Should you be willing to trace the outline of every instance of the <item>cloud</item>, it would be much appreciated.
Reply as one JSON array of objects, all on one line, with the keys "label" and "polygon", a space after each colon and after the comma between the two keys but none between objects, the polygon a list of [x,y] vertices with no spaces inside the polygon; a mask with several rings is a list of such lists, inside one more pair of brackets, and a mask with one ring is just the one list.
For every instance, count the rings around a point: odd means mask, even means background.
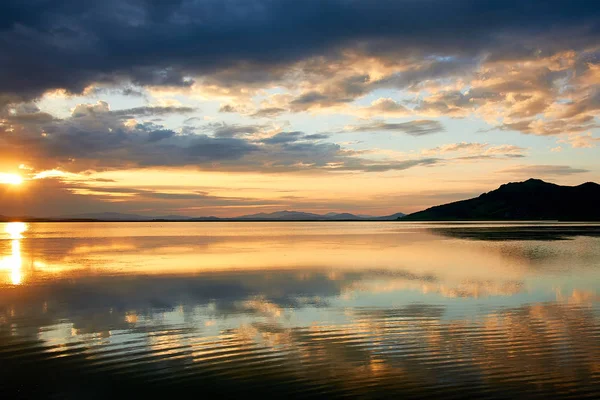
[{"label": "cloud", "polygon": [[374,86],[392,87],[400,89],[411,88],[418,91],[428,84],[428,81],[444,78],[470,75],[477,67],[480,61],[476,58],[466,58],[448,57],[450,58],[434,59],[425,60],[411,68],[401,72],[390,75],[377,81]]},{"label": "cloud", "polygon": [[278,116],[286,111],[285,109],[276,107],[271,107],[267,108],[261,109],[251,114],[250,116],[256,118],[273,118]]},{"label": "cloud", "polygon": [[521,157],[525,155],[523,154],[527,149],[519,146],[513,145],[501,145],[497,146],[492,146],[487,148],[484,152],[484,154],[489,155],[502,155],[512,157]]},{"label": "cloud", "polygon": [[470,75],[439,82],[437,87],[429,87],[427,92],[421,93],[407,104],[413,114],[431,117],[447,116],[457,118],[476,116],[481,118],[499,130],[517,131],[528,134],[543,135],[558,135],[579,133],[598,127],[595,119],[599,109],[598,94],[600,89],[597,84],[600,73],[597,50],[584,49],[577,51],[571,50],[553,53],[542,53],[535,57],[520,56],[501,60],[490,58],[483,59]]},{"label": "cloud", "polygon": [[589,172],[589,170],[570,167],[571,166],[557,165],[523,165],[505,169],[498,172],[523,176],[534,177],[570,175]]},{"label": "cloud", "polygon": [[[126,168],[131,167],[199,165],[219,161],[229,161],[239,159],[251,152],[258,150],[257,146],[247,141],[235,137],[242,128],[238,127],[220,126],[216,127],[210,136],[206,134],[178,134],[172,130],[150,122],[129,124],[123,121],[123,114],[119,112],[112,113],[107,103],[99,102],[95,104],[81,104],[76,106],[70,118],[43,123],[30,121],[26,124],[14,125],[0,127],[0,155],[8,159],[21,158],[21,163],[34,166],[38,169],[49,169],[61,167],[68,171],[78,172],[87,169]],[[149,111],[138,108],[133,111],[145,113]],[[9,131],[15,134],[7,135],[1,133]],[[166,111],[162,107],[160,112]]]},{"label": "cloud", "polygon": [[590,131],[588,133],[577,135],[578,134],[570,135],[565,139],[558,140],[558,143],[565,143],[569,144],[574,148],[594,148],[600,142],[600,138],[593,137]]},{"label": "cloud", "polygon": [[189,107],[161,106],[147,106],[143,107],[138,107],[126,109],[111,111],[111,114],[123,118],[139,117],[150,116],[155,116],[171,114],[185,114],[194,112],[199,110],[193,107]]},{"label": "cloud", "polygon": [[403,117],[411,114],[412,110],[409,109],[390,98],[379,98],[371,103],[371,106],[360,109],[360,113],[361,113],[368,117]]},{"label": "cloud", "polygon": [[470,154],[467,156],[460,157],[456,159],[479,159],[503,157],[510,158],[517,158],[524,157],[527,149],[514,145],[506,145],[491,146],[486,143],[473,143],[461,142],[459,143],[446,144],[429,149],[422,150],[420,154],[427,155],[443,155],[457,153]]},{"label": "cloud", "polygon": [[282,144],[296,142],[301,139],[305,136],[303,132],[280,132],[273,136],[261,140],[262,143],[271,144]]},{"label": "cloud", "polygon": [[90,86],[84,89],[83,94],[92,97],[109,94],[114,95],[128,96],[142,98],[146,98],[146,94],[145,94],[143,89],[132,86],[127,86],[120,88],[109,87],[95,86]]},{"label": "cloud", "polygon": [[[466,70],[480,54],[491,53],[490,59],[499,60],[530,56],[540,49],[545,53],[575,48],[588,48],[596,44],[600,12],[593,3],[534,0],[524,3],[516,0],[479,3],[465,0],[405,4],[386,0],[375,4],[371,1],[309,0],[300,3],[290,0],[255,0],[249,5],[234,1],[201,1],[146,2],[109,0],[101,4],[84,2],[75,7],[69,2],[52,2],[41,5],[32,0],[6,0],[0,7],[0,28],[3,38],[0,53],[5,55],[2,60],[0,90],[5,101],[34,98],[47,90],[61,88],[78,93],[93,82],[108,83],[127,80],[138,85],[188,87],[194,85],[198,77],[234,69],[223,78],[231,82],[267,82],[285,73],[285,66],[311,58],[326,57],[334,60],[349,50],[359,50],[367,56],[394,58],[399,54],[427,56],[427,63],[414,71],[389,79],[390,84],[404,86]],[[301,99],[305,102],[319,98],[308,92]]]},{"label": "cloud", "polygon": [[423,154],[444,154],[448,153],[461,151],[472,152],[483,152],[488,145],[489,144],[475,143],[470,143],[463,142],[459,143],[448,144],[444,145],[422,151]]},{"label": "cloud", "polygon": [[[108,116],[113,116],[121,118],[128,118],[150,116],[156,116],[179,113],[180,114],[184,114],[193,112],[198,110],[196,108],[188,107],[162,106],[145,106],[111,111],[108,103],[104,101],[99,101],[95,104],[79,104],[74,107],[71,113],[72,117],[94,116],[100,114],[104,114]],[[27,114],[23,114],[24,116],[28,115],[45,114],[37,112],[35,113]]]},{"label": "cloud", "polygon": [[187,188],[178,192],[110,186],[111,182],[87,179],[83,176],[62,178],[59,176],[55,177],[29,180],[24,183],[24,190],[16,190],[8,185],[0,185],[0,206],[3,215],[29,215],[48,217],[91,212],[115,212],[134,213],[150,209],[152,215],[175,212],[187,215],[199,215],[197,210],[216,211],[220,208],[235,207],[241,208],[248,207],[275,205],[279,204],[279,200],[269,200],[246,197],[233,197],[217,196],[203,190]]},{"label": "cloud", "polygon": [[233,125],[217,123],[209,125],[205,127],[205,131],[212,132],[215,137],[224,138],[231,138],[255,134],[256,134],[266,127],[263,125]]},{"label": "cloud", "polygon": [[[75,106],[71,117],[59,120],[40,121],[33,119],[25,123],[0,126],[0,157],[15,164],[26,164],[38,171],[59,168],[68,172],[97,171],[117,169],[158,167],[182,167],[209,168],[215,171],[263,172],[340,171],[359,171],[372,172],[404,169],[435,164],[437,159],[431,158],[383,161],[360,157],[360,152],[345,149],[336,143],[325,142],[329,135],[321,133],[309,134],[298,131],[284,131],[271,125],[235,125],[220,123],[213,123],[201,126],[185,125],[179,132],[151,122],[137,123],[124,120],[121,113],[111,111],[107,102],[99,102],[95,104],[82,104]],[[412,134],[419,134],[432,126],[418,122],[402,124],[397,128]],[[145,114],[145,110],[133,109]]]},{"label": "cloud", "polygon": [[346,127],[344,131],[359,132],[373,132],[388,131],[404,133],[413,136],[421,136],[441,132],[445,130],[439,121],[433,120],[416,120],[402,123],[393,123],[379,122],[375,121],[367,124],[350,126]]},{"label": "cloud", "polygon": [[310,134],[303,136],[307,139],[312,140],[321,140],[328,139],[330,136],[328,134],[318,133],[316,134]]},{"label": "cloud", "polygon": [[315,108],[325,108],[347,104],[375,89],[372,85],[371,79],[369,74],[361,73],[351,73],[346,77],[343,72],[336,77],[324,81],[317,84],[314,89],[306,91],[289,102],[289,108],[296,112],[309,110]]},{"label": "cloud", "polygon": [[[449,3],[441,0],[409,5],[386,0],[377,4],[364,0],[307,0],[301,4],[288,0],[254,0],[246,6],[236,1],[175,1],[168,5],[132,0],[110,0],[100,5],[85,2],[74,8],[62,3],[40,5],[35,2],[9,0],[0,5],[0,55],[0,119],[16,123],[32,119],[48,123],[53,116],[42,112],[18,112],[12,117],[7,109],[37,98],[45,92],[59,89],[65,93],[113,93],[136,96],[163,90],[222,100],[221,113],[239,113],[254,118],[276,118],[286,112],[339,112],[367,118],[380,117],[452,118],[479,117],[499,130],[512,130],[535,135],[575,135],[599,127],[596,118],[600,109],[599,8],[584,3],[544,2],[493,1],[480,4],[464,0]],[[111,111],[96,103],[89,108],[73,110],[75,114],[103,113],[128,118],[190,113],[196,110],[189,107],[143,107]],[[400,131],[415,136],[442,131],[441,125],[411,129],[384,123],[370,130]],[[381,90],[402,90],[402,101],[383,97],[360,109],[353,102]],[[576,146],[592,146],[594,142],[588,140],[574,142]],[[152,135],[164,142],[166,133]],[[32,7],[36,9],[37,17],[30,16]],[[480,15],[494,15],[484,20]]]},{"label": "cloud", "polygon": [[229,104],[225,104],[220,107],[219,110],[220,113],[232,113],[239,112],[237,108],[233,105]]}]

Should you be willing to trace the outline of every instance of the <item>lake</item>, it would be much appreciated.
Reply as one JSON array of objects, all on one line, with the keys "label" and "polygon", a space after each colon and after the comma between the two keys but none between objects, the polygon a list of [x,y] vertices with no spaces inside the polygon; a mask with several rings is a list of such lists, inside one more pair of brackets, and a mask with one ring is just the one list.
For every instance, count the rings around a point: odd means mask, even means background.
[{"label": "lake", "polygon": [[457,398],[476,396],[490,398],[540,397],[565,398],[600,398],[600,224],[511,223],[295,222],[116,223],[0,223],[0,391],[4,398],[63,398],[150,397],[184,395],[234,398],[239,396]]}]

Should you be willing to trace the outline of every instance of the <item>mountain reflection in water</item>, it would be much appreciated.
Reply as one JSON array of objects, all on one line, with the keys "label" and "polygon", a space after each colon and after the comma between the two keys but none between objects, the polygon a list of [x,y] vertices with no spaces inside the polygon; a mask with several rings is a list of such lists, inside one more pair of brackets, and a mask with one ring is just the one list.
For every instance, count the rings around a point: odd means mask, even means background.
[{"label": "mountain reflection in water", "polygon": [[298,223],[214,223],[6,224],[0,227],[0,390],[8,397],[102,398],[108,396],[154,397],[181,394],[232,396],[249,395],[311,397],[492,397],[600,397],[600,226],[591,224],[518,224]]}]

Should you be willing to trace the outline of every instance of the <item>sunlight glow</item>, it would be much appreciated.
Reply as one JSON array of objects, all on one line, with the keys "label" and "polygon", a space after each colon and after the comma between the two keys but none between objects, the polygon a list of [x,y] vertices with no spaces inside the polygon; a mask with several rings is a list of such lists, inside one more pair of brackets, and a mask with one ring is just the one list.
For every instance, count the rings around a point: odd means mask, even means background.
[{"label": "sunlight glow", "polygon": [[12,252],[11,256],[7,257],[5,260],[6,263],[11,272],[11,283],[14,285],[18,285],[22,283],[22,261],[20,245],[20,240],[12,240]]},{"label": "sunlight glow", "polygon": [[21,234],[27,230],[27,224],[19,222],[14,222],[12,223],[8,223],[5,227],[5,232],[9,234],[12,240],[11,247],[11,254],[8,256],[0,259],[0,268],[6,270],[10,271],[10,282],[14,285],[19,285],[23,282],[22,264],[23,262],[21,254],[21,246],[20,239],[24,238]]},{"label": "sunlight glow", "polygon": [[53,169],[51,170],[47,170],[40,172],[35,175],[34,175],[32,179],[36,179],[55,178],[77,177],[77,174],[68,173],[57,169]]},{"label": "sunlight glow", "polygon": [[12,222],[5,225],[5,232],[9,234],[11,239],[16,240],[21,239],[23,238],[22,233],[26,231],[27,229],[27,224],[22,222]]},{"label": "sunlight glow", "polygon": [[23,179],[20,175],[16,174],[6,173],[0,173],[0,184],[3,184],[18,185],[22,184],[24,180]]}]

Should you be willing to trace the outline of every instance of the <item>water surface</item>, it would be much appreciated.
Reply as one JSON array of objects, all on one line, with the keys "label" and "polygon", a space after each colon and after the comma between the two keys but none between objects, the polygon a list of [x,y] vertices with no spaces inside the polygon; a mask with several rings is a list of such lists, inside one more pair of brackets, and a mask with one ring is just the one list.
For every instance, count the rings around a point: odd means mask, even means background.
[{"label": "water surface", "polygon": [[600,224],[513,223],[509,224],[368,222],[214,223],[66,223],[0,224],[0,394],[11,397],[104,398],[109,395],[147,397],[182,395],[236,397],[249,395],[311,397],[421,397],[454,398],[473,396],[496,398],[535,397],[600,397]]}]

